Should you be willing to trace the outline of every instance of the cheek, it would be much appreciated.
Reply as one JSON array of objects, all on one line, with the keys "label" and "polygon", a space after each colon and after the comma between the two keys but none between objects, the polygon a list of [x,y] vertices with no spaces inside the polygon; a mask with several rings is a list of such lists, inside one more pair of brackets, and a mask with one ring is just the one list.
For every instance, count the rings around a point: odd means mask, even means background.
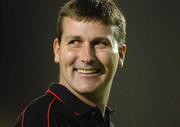
[{"label": "cheek", "polygon": [[111,57],[110,59],[110,54],[101,52],[100,52],[96,54],[97,59],[102,63],[105,67],[109,65],[110,61]]},{"label": "cheek", "polygon": [[105,52],[101,52],[97,53],[97,57],[100,62],[102,63],[106,70],[107,71],[111,73],[112,73],[117,69],[118,65],[119,57],[118,53],[114,53],[109,51]]},{"label": "cheek", "polygon": [[63,49],[61,52],[60,62],[61,66],[63,63],[63,67],[65,65],[69,65],[73,64],[76,58],[76,53],[72,51],[74,50]]}]

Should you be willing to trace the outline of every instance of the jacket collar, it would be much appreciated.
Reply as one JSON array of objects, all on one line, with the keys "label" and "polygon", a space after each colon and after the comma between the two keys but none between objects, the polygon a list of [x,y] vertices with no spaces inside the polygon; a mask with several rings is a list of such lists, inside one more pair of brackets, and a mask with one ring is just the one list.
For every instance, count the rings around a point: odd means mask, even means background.
[{"label": "jacket collar", "polygon": [[[54,84],[50,84],[48,90],[52,95],[60,99],[66,106],[70,108],[71,111],[77,115],[84,115],[90,112],[95,111],[100,112],[98,108],[96,107],[92,107],[88,105],[83,102],[73,94],[65,87],[63,85],[56,83],[52,83]],[[105,116],[107,116],[111,115],[114,111],[108,107],[106,109]]]}]

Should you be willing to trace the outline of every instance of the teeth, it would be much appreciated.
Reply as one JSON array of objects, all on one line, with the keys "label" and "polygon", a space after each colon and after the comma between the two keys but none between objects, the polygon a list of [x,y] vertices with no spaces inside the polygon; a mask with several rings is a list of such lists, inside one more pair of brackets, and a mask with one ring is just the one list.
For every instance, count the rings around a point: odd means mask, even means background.
[{"label": "teeth", "polygon": [[97,69],[77,69],[77,72],[85,74],[92,74],[97,72]]}]

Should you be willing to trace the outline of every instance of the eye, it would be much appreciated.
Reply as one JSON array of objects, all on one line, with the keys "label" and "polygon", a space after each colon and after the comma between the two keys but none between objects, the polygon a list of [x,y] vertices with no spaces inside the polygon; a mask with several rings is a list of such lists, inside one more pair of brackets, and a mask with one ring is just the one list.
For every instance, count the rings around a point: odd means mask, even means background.
[{"label": "eye", "polygon": [[80,47],[81,45],[81,41],[77,40],[72,40],[68,42],[68,46],[69,45],[73,47]]},{"label": "eye", "polygon": [[109,47],[108,43],[104,42],[96,42],[95,44],[95,48],[104,48]]}]

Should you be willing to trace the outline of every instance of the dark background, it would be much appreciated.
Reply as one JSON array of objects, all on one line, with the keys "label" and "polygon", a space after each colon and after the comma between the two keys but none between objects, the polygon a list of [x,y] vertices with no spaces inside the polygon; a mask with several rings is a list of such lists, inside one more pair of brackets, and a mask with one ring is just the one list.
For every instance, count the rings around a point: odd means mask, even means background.
[{"label": "dark background", "polygon": [[[119,0],[121,8],[122,8],[127,19],[128,26],[127,29],[127,42],[128,48],[124,69],[118,72],[114,81],[109,104],[116,112],[113,117],[113,120],[117,127],[180,127],[180,31],[180,1],[178,0],[165,1],[161,0]],[[56,33],[56,21],[59,8],[65,0],[1,0],[1,58],[1,67],[0,102],[0,127],[12,127],[15,120],[18,115],[27,104],[35,98],[43,94],[49,84],[58,81],[58,66],[53,61],[53,56],[52,43]]]}]

